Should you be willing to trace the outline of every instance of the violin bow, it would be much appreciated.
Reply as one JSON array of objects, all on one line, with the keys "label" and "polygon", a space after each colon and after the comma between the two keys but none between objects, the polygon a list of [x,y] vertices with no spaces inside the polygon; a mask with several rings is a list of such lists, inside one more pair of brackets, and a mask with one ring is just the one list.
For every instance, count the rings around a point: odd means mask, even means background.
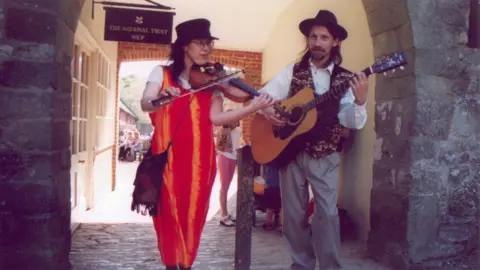
[{"label": "violin bow", "polygon": [[177,96],[165,96],[154,99],[148,102],[156,107],[160,107],[168,104],[172,102],[177,99],[191,95],[209,88],[213,86],[218,85],[222,83],[227,82],[233,79],[238,78],[242,73],[243,75],[244,71],[240,70],[212,81],[205,84],[199,87],[194,89],[194,88],[187,89],[187,92],[181,95]]}]

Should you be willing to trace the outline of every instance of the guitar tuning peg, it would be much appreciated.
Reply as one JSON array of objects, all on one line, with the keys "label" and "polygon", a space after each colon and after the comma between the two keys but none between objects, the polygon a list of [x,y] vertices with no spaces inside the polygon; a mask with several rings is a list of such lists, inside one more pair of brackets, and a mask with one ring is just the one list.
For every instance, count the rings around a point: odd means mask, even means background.
[{"label": "guitar tuning peg", "polygon": [[385,72],[382,74],[385,76],[387,76],[387,73]]},{"label": "guitar tuning peg", "polygon": [[396,69],[393,69],[392,72],[392,74],[395,73]]},{"label": "guitar tuning peg", "polygon": [[404,66],[400,66],[400,70],[404,70],[405,69]]}]

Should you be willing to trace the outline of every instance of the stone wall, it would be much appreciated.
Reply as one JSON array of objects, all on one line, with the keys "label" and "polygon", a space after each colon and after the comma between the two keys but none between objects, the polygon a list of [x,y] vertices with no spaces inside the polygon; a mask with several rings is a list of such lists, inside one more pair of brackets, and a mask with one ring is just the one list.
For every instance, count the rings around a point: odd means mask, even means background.
[{"label": "stone wall", "polygon": [[468,256],[477,245],[477,221],[475,216],[478,206],[475,201],[475,183],[480,182],[480,146],[478,142],[480,129],[480,51],[466,47],[467,38],[469,1],[437,0],[363,0],[369,19],[376,57],[400,49],[406,52],[409,62],[407,69],[387,77],[377,76],[375,130],[377,135],[373,171],[373,185],[371,193],[371,230],[369,238],[369,253],[377,259],[387,263],[397,269],[464,269],[475,264]]},{"label": "stone wall", "polygon": [[68,269],[69,265],[68,255],[70,250],[70,151],[69,124],[71,117],[71,88],[70,65],[72,54],[74,32],[76,27],[83,0],[55,0],[45,1],[23,0],[2,0],[0,4],[0,247],[0,269]]}]

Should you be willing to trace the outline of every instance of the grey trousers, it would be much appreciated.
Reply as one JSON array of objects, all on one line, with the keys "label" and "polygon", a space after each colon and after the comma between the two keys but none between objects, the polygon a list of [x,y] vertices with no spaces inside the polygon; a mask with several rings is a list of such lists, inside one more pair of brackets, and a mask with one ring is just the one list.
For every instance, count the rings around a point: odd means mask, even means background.
[{"label": "grey trousers", "polygon": [[[317,258],[321,270],[337,270],[342,269],[340,258],[340,232],[337,205],[337,182],[340,159],[340,154],[336,153],[320,159],[314,159],[304,152],[297,156],[296,160],[280,171],[280,179],[283,215],[283,230],[292,258],[292,264],[291,269],[314,270]],[[311,229],[308,223],[307,213],[309,197],[308,184],[312,188],[314,199],[314,214]]]}]

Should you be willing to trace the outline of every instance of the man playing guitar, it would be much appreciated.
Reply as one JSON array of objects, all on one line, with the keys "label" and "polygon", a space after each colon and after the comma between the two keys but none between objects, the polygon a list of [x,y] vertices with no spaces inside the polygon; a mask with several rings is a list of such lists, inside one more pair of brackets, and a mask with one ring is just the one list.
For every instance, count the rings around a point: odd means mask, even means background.
[{"label": "man playing guitar", "polygon": [[[260,91],[280,100],[292,97],[301,89],[312,88],[317,95],[324,94],[335,86],[350,79],[350,88],[339,96],[319,105],[317,123],[306,139],[302,140],[304,150],[290,154],[291,159],[280,171],[280,181],[284,215],[283,230],[291,252],[292,261],[292,269],[303,269],[314,270],[317,258],[321,270],[343,269],[340,260],[340,242],[339,221],[337,207],[337,181],[343,138],[350,129],[362,129],[366,123],[367,115],[365,107],[369,81],[364,73],[352,73],[340,67],[342,60],[339,44],[348,37],[347,31],[338,24],[334,14],[326,10],[320,10],[316,17],[302,21],[298,27],[307,40],[307,49],[301,60],[286,67]],[[313,239],[307,221],[307,211],[309,198],[308,183],[311,187],[314,195],[315,209],[312,225]],[[276,125],[283,125],[283,121],[275,112],[273,106],[259,112]]]}]

